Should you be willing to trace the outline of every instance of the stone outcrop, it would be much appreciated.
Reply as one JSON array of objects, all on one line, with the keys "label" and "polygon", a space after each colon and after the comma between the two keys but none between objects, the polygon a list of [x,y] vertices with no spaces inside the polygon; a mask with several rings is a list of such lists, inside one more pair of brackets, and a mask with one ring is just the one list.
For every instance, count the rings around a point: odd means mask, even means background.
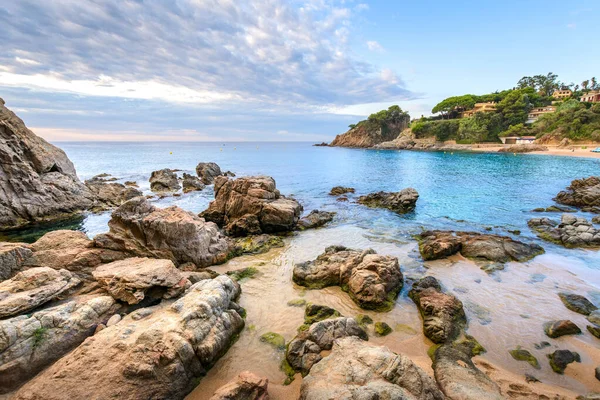
[{"label": "stone outcrop", "polygon": [[354,337],[348,337],[334,341],[332,352],[312,368],[309,375],[304,378],[301,387],[300,400],[314,400],[329,399],[333,400],[350,399],[395,399],[418,400],[441,400],[445,398],[438,388],[434,380],[403,354],[395,354],[385,347],[375,346]]},{"label": "stone outcrop", "polygon": [[316,260],[306,262],[295,265],[293,271],[293,280],[296,284],[310,288],[315,289],[331,286],[341,286],[360,307],[367,309],[387,310],[393,307],[396,297],[403,285],[403,278],[397,258],[377,254],[371,249],[363,251],[349,249],[342,246],[331,246],[326,249],[324,253],[318,256]]},{"label": "stone outcrop", "polygon": [[234,379],[217,390],[209,400],[269,400],[268,390],[268,379],[259,377],[256,375],[248,371],[243,371]]},{"label": "stone outcrop", "polygon": [[580,208],[585,211],[600,213],[600,176],[593,176],[588,178],[575,180],[572,181],[570,186],[564,191],[559,192],[554,200],[559,203]]},{"label": "stone outcrop", "polygon": [[81,345],[46,369],[18,390],[14,396],[13,400],[62,400],[67,392],[70,399],[89,399],[91,387],[96,398],[143,399],[183,399],[193,388],[198,379],[212,366],[231,344],[244,325],[244,321],[237,311],[239,307],[234,302],[240,291],[239,286],[225,275],[211,280],[202,280],[188,289],[184,296],[173,302],[164,302],[155,307],[139,309],[126,316],[118,323],[102,330],[84,341]]},{"label": "stone outcrop", "polygon": [[336,196],[338,196],[350,193],[355,193],[355,189],[350,187],[336,186],[330,190],[329,195]]},{"label": "stone outcrop", "polygon": [[0,98],[0,188],[0,229],[4,229],[22,226],[33,222],[54,220],[67,217],[92,207],[94,197],[83,183],[79,181],[74,166],[63,151],[37,136],[25,126],[22,120],[6,107],[4,101]]},{"label": "stone outcrop", "polygon": [[298,222],[303,207],[295,200],[284,197],[277,189],[273,178],[265,176],[256,176],[231,179],[224,177],[217,177],[214,184],[215,200],[210,203],[209,208],[199,215],[211,221],[224,228],[229,235],[236,236],[243,236],[254,234],[284,232],[293,230]]},{"label": "stone outcrop", "polygon": [[500,148],[497,152],[504,153],[524,153],[542,151],[548,151],[548,147],[542,145],[532,144],[517,144],[509,146]]},{"label": "stone outcrop", "polygon": [[583,333],[581,330],[576,324],[569,320],[559,320],[555,321],[550,321],[544,324],[544,331],[546,335],[552,338],[557,338],[566,335],[574,335]]},{"label": "stone outcrop", "polygon": [[0,318],[4,318],[24,313],[31,310],[56,298],[79,284],[81,281],[68,271],[63,269],[58,271],[47,267],[39,267],[30,269],[20,272],[10,279],[0,282]]},{"label": "stone outcrop", "polygon": [[313,210],[308,214],[300,219],[297,224],[297,229],[302,230],[317,228],[322,226],[333,220],[333,219],[336,214],[335,212],[329,212],[325,211]]},{"label": "stone outcrop", "polygon": [[295,371],[300,372],[304,375],[308,374],[314,364],[318,363],[322,358],[321,353],[322,351],[331,349],[335,340],[340,338],[354,336],[363,340],[368,340],[367,332],[352,318],[338,317],[340,318],[328,319],[314,323],[305,331],[300,332],[287,346],[286,359],[289,364]]},{"label": "stone outcrop", "polygon": [[178,180],[176,173],[170,169],[161,169],[163,170],[153,171],[149,180],[151,190],[155,192],[173,192],[177,191],[182,188]]},{"label": "stone outcrop", "polygon": [[411,212],[415,210],[417,201],[419,197],[418,192],[412,188],[407,188],[397,192],[383,192],[383,191],[359,197],[358,203],[375,208],[386,208],[399,214],[403,214]]},{"label": "stone outcrop", "polygon": [[98,212],[118,207],[126,201],[138,196],[143,196],[142,192],[134,187],[125,185],[120,183],[114,182],[110,175],[104,174],[100,174],[85,181],[85,185],[95,197],[95,201],[92,210]]},{"label": "stone outcrop", "polygon": [[577,313],[588,316],[599,309],[585,297],[581,295],[570,293],[561,292],[558,295],[561,300],[566,308]]},{"label": "stone outcrop", "polygon": [[394,140],[404,129],[408,128],[410,121],[410,116],[398,107],[391,106],[388,110],[383,111],[377,114],[385,113],[385,116],[378,116],[372,115],[366,120],[360,122],[354,126],[351,126],[349,130],[343,134],[337,135],[335,139],[331,142],[330,146],[369,148],[380,143]]},{"label": "stone outcrop", "polygon": [[147,292],[152,291],[152,297],[168,299],[178,296],[191,284],[181,273],[170,260],[142,258],[129,258],[99,266],[93,272],[93,276],[108,293],[116,299],[131,304],[137,304],[145,298]]},{"label": "stone outcrop", "polygon": [[580,247],[600,247],[600,229],[596,229],[592,224],[584,218],[568,214],[563,214],[560,223],[548,218],[534,218],[528,221],[529,227],[542,239],[556,243],[569,248]]},{"label": "stone outcrop", "polygon": [[82,231],[62,230],[48,232],[29,247],[34,251],[23,263],[24,268],[45,267],[49,267],[56,270],[65,269],[77,275],[77,277],[83,280],[92,280],[91,271],[101,264],[123,259],[128,256],[126,253],[107,249],[98,248],[94,247],[94,242],[90,239]]},{"label": "stone outcrop", "polygon": [[552,353],[548,355],[549,363],[554,372],[559,374],[563,374],[565,369],[567,368],[568,364],[575,362],[582,362],[579,354],[575,352],[568,350],[557,350]]},{"label": "stone outcrop", "polygon": [[205,185],[198,177],[185,173],[183,175],[183,179],[182,184],[184,193],[188,193],[194,191],[200,191],[204,189]]},{"label": "stone outcrop", "polygon": [[21,315],[13,318],[0,321],[0,393],[14,390],[21,384],[35,375],[44,368],[66,354],[94,333],[96,326],[107,321],[117,308],[114,300],[109,296],[103,296],[93,297],[87,296],[74,299],[60,305],[35,312],[31,315]]},{"label": "stone outcrop", "polygon": [[219,165],[213,162],[201,162],[196,166],[196,171],[198,176],[205,185],[213,184],[216,177],[224,175]]},{"label": "stone outcrop", "polygon": [[159,258],[170,259],[177,265],[191,262],[200,268],[224,262],[228,257],[230,249],[230,243],[221,233],[216,225],[178,207],[174,206],[162,209],[156,208],[144,198],[138,197],[127,202],[113,212],[109,225],[110,231],[105,234],[97,235],[94,240],[96,247],[115,250],[141,257]]},{"label": "stone outcrop", "polygon": [[460,252],[465,257],[477,259],[483,259],[496,262],[500,262],[517,261],[522,262],[531,259],[545,251],[541,246],[534,244],[528,244],[514,240],[511,237],[488,234],[481,234],[474,232],[432,231],[425,231],[419,235],[419,250],[424,260],[432,260],[445,258]]},{"label": "stone outcrop", "polygon": [[10,278],[20,271],[26,260],[33,255],[29,245],[22,243],[8,243],[2,242],[0,245],[0,282]]}]

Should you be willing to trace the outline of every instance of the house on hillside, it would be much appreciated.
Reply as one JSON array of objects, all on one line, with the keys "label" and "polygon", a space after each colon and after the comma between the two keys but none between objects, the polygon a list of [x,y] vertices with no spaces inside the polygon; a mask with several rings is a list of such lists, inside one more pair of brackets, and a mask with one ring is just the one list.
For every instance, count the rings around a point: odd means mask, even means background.
[{"label": "house on hillside", "polygon": [[500,137],[501,140],[503,144],[533,144],[536,138],[535,136],[509,136],[507,137]]},{"label": "house on hillside", "polygon": [[552,97],[560,100],[564,99],[569,98],[571,97],[573,93],[571,90],[567,89],[562,89],[560,90],[555,90],[552,95]]},{"label": "house on hillside", "polygon": [[463,112],[462,115],[463,118],[471,117],[477,113],[480,112],[486,113],[491,112],[495,112],[496,110],[496,102],[486,102],[484,103],[477,103],[475,104],[473,109]]},{"label": "house on hillside", "polygon": [[542,107],[538,107],[534,108],[529,112],[527,121],[525,122],[529,124],[535,122],[541,115],[549,113],[552,113],[556,111],[556,107],[552,106],[546,106]]},{"label": "house on hillside", "polygon": [[582,102],[599,103],[600,103],[600,91],[598,90],[593,90],[589,92],[580,97],[580,101]]}]

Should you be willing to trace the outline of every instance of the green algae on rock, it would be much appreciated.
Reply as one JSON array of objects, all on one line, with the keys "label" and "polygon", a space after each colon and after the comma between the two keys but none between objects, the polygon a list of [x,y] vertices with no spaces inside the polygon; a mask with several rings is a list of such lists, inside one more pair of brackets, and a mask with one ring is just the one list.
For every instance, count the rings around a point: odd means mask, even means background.
[{"label": "green algae on rock", "polygon": [[308,302],[304,299],[294,299],[287,302],[287,305],[291,307],[302,307],[306,305],[307,303]]},{"label": "green algae on rock", "polygon": [[312,304],[309,303],[305,309],[305,316],[304,323],[308,325],[325,320],[325,319],[336,318],[342,315],[336,310],[330,307],[322,305]]},{"label": "green algae on rock", "polygon": [[392,328],[386,323],[384,322],[376,322],[374,326],[374,329],[377,336],[386,336],[393,332]]},{"label": "green algae on rock", "polygon": [[260,336],[260,341],[271,345],[277,349],[280,350],[284,350],[285,348],[285,340],[283,336],[277,333],[271,332],[267,332]]},{"label": "green algae on rock", "polygon": [[562,292],[558,294],[565,307],[572,311],[585,315],[589,315],[594,311],[599,308],[591,303],[588,299],[583,296],[576,294]]},{"label": "green algae on rock", "polygon": [[226,274],[236,281],[241,281],[245,279],[249,279],[253,277],[258,273],[258,269],[254,267],[249,267],[241,269],[226,272]]},{"label": "green algae on rock", "polygon": [[509,352],[514,359],[520,361],[525,361],[527,362],[532,366],[537,369],[541,369],[541,367],[536,357],[531,354],[528,350],[523,349],[519,346],[514,350],[510,350]]},{"label": "green algae on rock", "polygon": [[373,320],[370,316],[364,314],[360,314],[356,316],[355,319],[360,326],[365,327],[366,325],[373,324],[374,321]]},{"label": "green algae on rock", "polygon": [[551,354],[546,355],[549,359],[550,366],[552,367],[553,371],[559,374],[563,374],[568,364],[575,362],[582,362],[579,354],[575,352],[568,350],[557,350]]},{"label": "green algae on rock", "polygon": [[551,321],[544,324],[544,331],[548,337],[553,338],[557,338],[566,335],[572,335],[581,334],[582,332],[580,328],[570,320],[559,320],[557,321]]}]

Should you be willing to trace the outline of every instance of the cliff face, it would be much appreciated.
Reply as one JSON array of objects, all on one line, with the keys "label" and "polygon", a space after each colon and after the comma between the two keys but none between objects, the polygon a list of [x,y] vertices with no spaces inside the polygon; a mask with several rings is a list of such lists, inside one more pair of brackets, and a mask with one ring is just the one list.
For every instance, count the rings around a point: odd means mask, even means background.
[{"label": "cliff face", "polygon": [[14,228],[33,222],[60,218],[91,207],[93,196],[84,184],[78,180],[74,166],[63,151],[37,136],[11,111],[4,106],[4,101],[0,98],[0,229]]},{"label": "cliff face", "polygon": [[372,147],[380,143],[392,141],[397,138],[404,129],[408,128],[410,121],[410,116],[406,113],[402,112],[396,105],[388,109],[376,114],[371,115],[368,119],[359,123],[345,133],[339,135],[331,142],[330,146],[367,148]]}]

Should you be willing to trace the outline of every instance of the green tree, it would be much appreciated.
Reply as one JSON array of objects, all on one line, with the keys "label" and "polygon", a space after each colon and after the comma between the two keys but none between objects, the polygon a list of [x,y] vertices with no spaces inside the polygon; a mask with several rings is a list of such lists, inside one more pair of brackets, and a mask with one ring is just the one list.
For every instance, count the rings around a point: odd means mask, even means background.
[{"label": "green tree", "polygon": [[455,96],[445,99],[439,103],[432,109],[432,113],[442,113],[442,115],[448,117],[450,112],[459,108],[466,110],[472,109],[477,101],[477,96],[469,94],[461,96]]},{"label": "green tree", "polygon": [[522,89],[518,90],[514,90],[501,101],[497,105],[497,111],[501,113],[506,127],[523,123],[527,120],[527,116],[533,105],[530,101],[529,97],[530,93],[527,92],[527,89]]},{"label": "green tree", "polygon": [[590,83],[589,80],[584,80],[581,84],[582,90],[586,93],[588,92],[589,84]]},{"label": "green tree", "polygon": [[595,77],[592,77],[591,80],[591,89],[594,90],[598,90],[599,88],[598,84]]}]

